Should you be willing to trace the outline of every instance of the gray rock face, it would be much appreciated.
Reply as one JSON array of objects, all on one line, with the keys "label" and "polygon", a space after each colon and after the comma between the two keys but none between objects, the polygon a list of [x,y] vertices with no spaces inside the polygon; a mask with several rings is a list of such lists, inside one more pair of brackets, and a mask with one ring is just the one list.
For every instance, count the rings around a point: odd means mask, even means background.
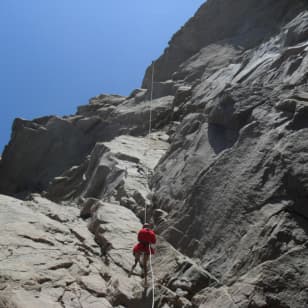
[{"label": "gray rock face", "polygon": [[0,192],[8,194],[24,194],[30,191],[40,191],[46,188],[51,179],[69,167],[74,164],[79,164],[93,145],[93,140],[89,138],[68,119],[55,117],[46,117],[32,121],[27,121],[20,119],[16,119],[13,125],[12,137],[9,145],[5,148],[0,165]]},{"label": "gray rock face", "polygon": [[[186,72],[193,72],[199,60],[202,73],[193,88],[191,97],[179,110],[181,122],[172,138],[170,149],[157,167],[152,182],[155,193],[153,198],[155,208],[166,213],[158,227],[162,236],[187,255],[200,259],[201,265],[222,283],[221,287],[208,287],[193,296],[192,303],[197,307],[305,307],[308,302],[306,283],[308,268],[304,257],[307,253],[307,234],[306,154],[307,150],[306,141],[308,119],[306,115],[307,93],[306,75],[308,50],[305,40],[306,10],[281,27],[281,32],[274,35],[252,49],[233,52],[233,62],[228,51],[212,66],[202,66],[206,61],[201,58],[211,59],[218,48],[213,45],[204,48],[204,53],[200,52],[186,61],[182,67],[188,68]],[[226,42],[220,42],[221,49],[229,48]],[[295,8],[304,2],[292,2]],[[293,277],[290,281],[285,275]]]},{"label": "gray rock face", "polygon": [[[225,0],[209,0],[202,5],[194,17],[189,20],[173,37],[164,53],[155,63],[157,73],[155,74],[156,81],[165,81],[171,78],[174,73],[178,71],[179,67],[187,60],[198,53],[204,47],[217,42],[227,41],[227,45],[242,47],[245,49],[252,48],[274,35],[289,20],[293,18],[305,8],[305,1],[297,1],[283,0],[278,2],[274,0],[267,1],[251,0],[239,0],[235,1]],[[151,72],[151,66],[147,70],[143,83],[143,88],[150,88]],[[303,33],[303,26],[300,26],[299,32]],[[200,69],[201,67],[196,68],[196,70]]]},{"label": "gray rock face", "polygon": [[[197,13],[172,39],[168,48],[155,64],[152,134],[148,136],[150,107],[148,89],[135,89],[129,97],[101,95],[91,99],[89,105],[79,107],[76,115],[64,118],[49,117],[32,121],[16,121],[11,141],[0,163],[0,191],[9,194],[47,190],[42,194],[57,204],[36,195],[26,202],[6,197],[0,197],[1,240],[0,265],[0,306],[37,307],[44,305],[48,307],[101,307],[150,307],[152,293],[142,289],[139,269],[130,279],[126,276],[133,262],[131,251],[147,207],[147,220],[154,222],[159,238],[153,262],[155,285],[155,304],[157,308],[195,308],[200,307],[227,308],[308,308],[308,168],[308,90],[307,81],[308,53],[308,2],[301,0],[262,1],[252,0],[208,0]],[[50,147],[57,143],[63,126],[66,130],[61,149]],[[150,67],[144,77],[143,86],[149,88]],[[65,151],[62,161],[54,161],[60,150]]]},{"label": "gray rock face", "polygon": [[37,195],[33,195],[32,201],[24,201],[0,195],[0,227],[1,231],[0,246],[0,307],[17,308],[43,307],[58,308],[62,307],[69,308],[79,307],[94,308],[99,307],[110,308],[120,304],[129,307],[136,307],[145,300],[142,295],[141,279],[137,276],[128,278],[127,273],[133,263],[132,246],[136,239],[136,233],[141,225],[138,219],[130,210],[115,204],[102,204],[97,213],[92,219],[90,229],[94,231],[96,242],[87,227],[87,223],[79,219],[79,210],[68,206],[64,207],[56,204]]},{"label": "gray rock face", "polygon": [[82,216],[86,218],[91,216],[89,211],[93,205],[91,198],[107,201],[114,201],[133,210],[140,218],[144,218],[144,209],[146,205],[151,211],[150,204],[150,189],[148,185],[148,180],[152,174],[154,168],[165,153],[169,145],[165,140],[169,137],[163,132],[157,131],[146,138],[124,135],[120,136],[109,142],[101,143],[97,143],[95,147],[87,159],[79,166],[73,167],[54,179],[49,186],[46,196],[51,199],[57,202],[63,201],[68,202],[82,203]]},{"label": "gray rock face", "polygon": [[93,288],[83,286],[80,281],[85,277],[96,275],[103,275],[104,268],[99,261],[100,250],[87,229],[86,224],[78,219],[78,210],[71,208],[65,208],[37,196],[31,201],[23,202],[17,199],[0,196],[1,237],[0,241],[1,251],[0,273],[1,281],[0,302],[3,307],[16,307],[20,308],[33,307],[74,307],[79,300],[86,307],[112,307],[107,300],[99,297],[99,293]]},{"label": "gray rock face", "polygon": [[47,189],[49,182],[55,177],[59,176],[70,168],[81,163],[90,152],[98,141],[109,141],[122,134],[137,135],[147,135],[149,128],[149,121],[143,120],[149,118],[150,109],[152,109],[152,128],[157,129],[164,127],[170,120],[172,113],[172,106],[173,96],[168,96],[154,100],[151,107],[149,100],[144,100],[147,96],[147,90],[134,91],[129,98],[111,95],[102,95],[91,99],[89,105],[79,107],[76,115],[62,118],[52,116],[28,121],[16,119],[14,123],[11,141],[4,151],[0,164],[0,192],[7,194],[23,197],[32,192],[40,192]]}]

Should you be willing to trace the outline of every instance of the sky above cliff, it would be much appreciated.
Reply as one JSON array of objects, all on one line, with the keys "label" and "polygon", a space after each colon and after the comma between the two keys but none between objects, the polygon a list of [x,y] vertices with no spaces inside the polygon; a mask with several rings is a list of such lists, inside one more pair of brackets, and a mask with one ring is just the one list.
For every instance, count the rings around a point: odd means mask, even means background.
[{"label": "sky above cliff", "polygon": [[77,105],[87,104],[89,98],[101,93],[113,93],[127,95],[135,88],[140,87],[143,75],[147,66],[162,53],[171,37],[198,9],[205,0],[158,0],[154,1],[134,0],[90,0],[29,0],[25,1],[15,0],[0,0],[0,99],[1,103],[0,138],[0,153],[9,139],[13,119],[17,117],[31,119],[45,115],[67,115],[75,113]]}]

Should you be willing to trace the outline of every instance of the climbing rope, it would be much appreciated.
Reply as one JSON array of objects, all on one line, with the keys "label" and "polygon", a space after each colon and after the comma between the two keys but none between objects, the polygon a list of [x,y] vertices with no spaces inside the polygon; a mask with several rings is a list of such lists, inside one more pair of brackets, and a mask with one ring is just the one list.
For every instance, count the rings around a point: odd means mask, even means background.
[{"label": "climbing rope", "polygon": [[[149,125],[149,129],[148,133],[149,143],[148,148],[150,149],[151,144],[150,135],[151,137],[152,125],[152,104],[153,98],[154,78],[154,61],[152,62],[151,79],[150,99]],[[152,259],[151,248],[149,244],[149,259],[150,269],[152,281],[152,308],[154,308],[155,302],[155,280],[154,273],[152,265]],[[148,222],[147,221],[147,205],[145,201],[144,219],[144,223]],[[147,183],[149,183],[149,168],[146,168],[147,172],[146,173]]]},{"label": "climbing rope", "polygon": [[149,136],[150,136],[152,128],[152,106],[153,96],[154,80],[154,60],[152,63],[151,81],[151,85],[150,100],[150,107],[149,124]]},{"label": "climbing rope", "polygon": [[[154,79],[154,61],[152,62],[151,79],[150,97],[149,110],[150,108],[149,117],[149,122],[148,139],[149,141],[148,148],[149,150],[151,145],[150,141],[151,142],[150,138],[152,130],[152,105],[153,97]],[[144,223],[148,222],[147,221],[147,205],[145,201],[144,218]],[[147,183],[149,183],[149,168],[146,168],[146,175]]]},{"label": "climbing rope", "polygon": [[155,279],[153,270],[152,265],[152,259],[151,248],[150,250],[149,259],[150,269],[152,280],[152,308],[154,308],[155,302]]}]

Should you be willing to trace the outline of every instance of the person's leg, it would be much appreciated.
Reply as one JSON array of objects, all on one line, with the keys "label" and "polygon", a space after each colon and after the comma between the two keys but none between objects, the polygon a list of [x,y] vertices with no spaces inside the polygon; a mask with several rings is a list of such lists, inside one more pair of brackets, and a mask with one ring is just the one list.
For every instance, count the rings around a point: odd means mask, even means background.
[{"label": "person's leg", "polygon": [[145,252],[143,255],[143,267],[144,275],[145,283],[145,287],[147,287],[147,268],[148,256]]},{"label": "person's leg", "polygon": [[130,277],[133,271],[137,265],[139,262],[140,264],[140,254],[136,252],[134,252],[135,262],[131,269],[131,271],[129,273],[129,277]]}]

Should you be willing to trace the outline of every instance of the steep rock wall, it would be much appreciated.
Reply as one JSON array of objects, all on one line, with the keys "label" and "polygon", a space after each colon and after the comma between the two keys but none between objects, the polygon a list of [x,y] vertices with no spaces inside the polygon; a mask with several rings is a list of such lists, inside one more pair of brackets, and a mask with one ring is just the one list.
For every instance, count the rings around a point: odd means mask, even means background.
[{"label": "steep rock wall", "polygon": [[[255,47],[263,41],[279,31],[282,25],[299,13],[306,5],[305,1],[296,1],[284,0],[280,1],[270,0],[243,0],[239,1],[223,0],[209,0],[203,4],[193,18],[190,19],[171,39],[168,46],[161,57],[154,63],[157,69],[156,80],[161,81],[172,79],[172,75],[177,72],[180,65],[203,48],[211,44],[226,40],[232,45],[246,49]],[[149,88],[151,78],[151,72],[149,67],[144,77],[143,84],[143,88]]]},{"label": "steep rock wall", "polygon": [[[307,88],[308,46],[308,2],[300,0],[265,1],[249,0],[208,0],[191,20],[174,36],[164,54],[155,63],[155,79],[153,111],[154,136],[147,136],[149,111],[148,91],[144,89],[135,90],[129,97],[101,95],[91,100],[89,105],[79,107],[76,115],[64,120],[87,137],[86,147],[77,147],[78,161],[70,158],[54,172],[42,177],[46,196],[59,203],[81,207],[81,217],[88,220],[90,229],[103,254],[110,254],[116,262],[113,268],[122,273],[111,277],[112,282],[123,276],[130,266],[121,256],[115,221],[118,213],[124,227],[123,232],[129,234],[129,246],[133,243],[131,224],[138,228],[136,215],[142,219],[144,205],[148,206],[149,213],[161,238],[154,266],[157,279],[156,306],[166,308],[174,307],[257,308],[306,308],[308,301],[308,268],[306,260],[308,253],[308,175],[307,171],[308,135]],[[14,166],[26,164],[25,158],[35,154],[29,143],[15,138],[23,130],[15,129],[11,142],[3,156],[0,169],[1,191],[8,194],[27,193],[38,189],[33,183],[24,189],[25,182],[37,174],[33,170],[54,170],[50,165],[51,157],[42,165],[33,160],[25,173],[8,178]],[[129,281],[126,276],[124,285],[113,284],[108,299],[112,304],[133,307],[149,302],[149,293],[144,297],[127,286]],[[145,74],[143,86],[149,86],[150,67]],[[30,155],[15,155],[19,145],[22,151],[30,151]],[[146,155],[145,145],[151,142],[154,149]],[[27,122],[27,126],[35,125],[37,121]],[[45,120],[39,123],[45,131]],[[128,247],[123,255],[129,257]],[[153,189],[149,195],[148,183]]]}]

